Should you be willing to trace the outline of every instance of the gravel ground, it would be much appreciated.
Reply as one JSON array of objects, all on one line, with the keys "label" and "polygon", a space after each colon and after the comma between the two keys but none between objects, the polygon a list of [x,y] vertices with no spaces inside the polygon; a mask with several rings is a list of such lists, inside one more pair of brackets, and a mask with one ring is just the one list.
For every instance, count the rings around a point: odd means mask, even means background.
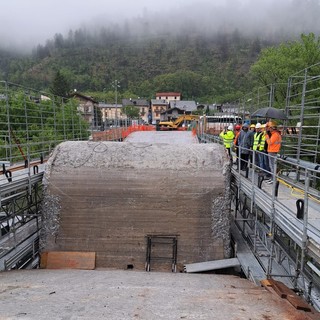
[{"label": "gravel ground", "polygon": [[304,320],[303,314],[295,310],[289,303],[261,287],[257,287],[247,280],[233,276],[206,274],[167,273],[108,270],[101,269],[92,271],[78,270],[28,270],[4,272],[0,273],[0,319],[47,319],[61,319],[65,320],[76,319],[109,319],[113,320],[138,319],[154,320],[152,319],[207,319],[230,320]]}]

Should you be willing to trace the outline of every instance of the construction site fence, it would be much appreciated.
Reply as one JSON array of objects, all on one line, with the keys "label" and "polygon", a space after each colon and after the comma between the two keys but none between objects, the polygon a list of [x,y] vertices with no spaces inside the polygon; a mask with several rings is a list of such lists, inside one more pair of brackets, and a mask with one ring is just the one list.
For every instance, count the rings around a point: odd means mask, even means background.
[{"label": "construction site fence", "polygon": [[0,163],[12,165],[26,161],[30,161],[42,158],[47,157],[56,145],[64,141],[71,140],[87,140],[90,134],[88,122],[84,119],[83,115],[79,109],[78,103],[73,99],[68,99],[50,94],[31,89],[7,82],[0,81]]}]

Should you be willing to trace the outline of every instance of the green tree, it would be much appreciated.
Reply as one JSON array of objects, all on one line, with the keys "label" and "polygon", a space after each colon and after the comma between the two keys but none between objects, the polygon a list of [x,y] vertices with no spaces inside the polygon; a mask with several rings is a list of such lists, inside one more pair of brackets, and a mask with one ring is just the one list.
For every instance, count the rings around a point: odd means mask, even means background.
[{"label": "green tree", "polygon": [[0,99],[0,159],[16,159],[13,161],[21,161],[23,155],[31,154],[32,156],[50,152],[53,147],[62,141],[69,140],[86,140],[89,135],[88,129],[89,125],[80,115],[78,109],[78,103],[73,99],[59,103],[55,100],[49,100],[43,101],[35,98],[18,87],[16,88],[12,87],[11,90],[6,91],[4,95],[5,99]]},{"label": "green tree", "polygon": [[50,92],[55,95],[63,97],[67,97],[70,91],[70,86],[69,82],[67,78],[63,73],[58,70],[55,75],[50,87]]},{"label": "green tree", "polygon": [[307,34],[309,35],[301,34],[301,41],[295,41],[281,44],[277,47],[266,48],[262,50],[258,60],[251,68],[251,73],[258,82],[258,86],[265,86],[274,83],[286,83],[290,76],[303,69],[314,64],[320,60],[320,38],[316,39],[314,33]]},{"label": "green tree", "polygon": [[139,118],[139,108],[134,106],[123,106],[122,109],[122,113],[126,114],[128,118],[135,119]]}]

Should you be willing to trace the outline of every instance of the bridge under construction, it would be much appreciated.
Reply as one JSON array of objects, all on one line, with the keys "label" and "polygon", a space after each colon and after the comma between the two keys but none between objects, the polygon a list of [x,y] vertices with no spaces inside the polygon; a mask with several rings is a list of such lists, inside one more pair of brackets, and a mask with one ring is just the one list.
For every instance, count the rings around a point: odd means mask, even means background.
[{"label": "bridge under construction", "polygon": [[[88,133],[79,121],[77,108],[62,108],[64,100],[38,101],[39,92],[27,92],[12,84],[3,83],[0,105],[2,113],[0,134],[3,142],[0,146],[2,170],[0,178],[1,193],[0,232],[0,269],[5,270],[37,268],[40,264],[40,254],[54,252],[95,252],[94,266],[153,271],[208,272],[233,268],[257,285],[266,279],[283,283],[316,310],[320,310],[320,214],[319,137],[320,76],[315,75],[311,67],[290,79],[287,91],[286,119],[283,123],[284,131],[298,124],[299,130],[283,136],[283,147],[272,173],[274,184],[267,184],[253,158],[245,172],[230,163],[218,137],[199,130],[194,137],[191,132],[144,132],[135,139],[133,133],[123,142],[88,142]],[[241,114],[244,119],[259,107],[274,104],[278,86],[274,84],[231,105],[228,112]],[[52,118],[52,134],[44,137],[46,123],[44,118]],[[106,211],[111,213],[103,219],[98,218]],[[22,127],[23,135],[17,129]]]}]

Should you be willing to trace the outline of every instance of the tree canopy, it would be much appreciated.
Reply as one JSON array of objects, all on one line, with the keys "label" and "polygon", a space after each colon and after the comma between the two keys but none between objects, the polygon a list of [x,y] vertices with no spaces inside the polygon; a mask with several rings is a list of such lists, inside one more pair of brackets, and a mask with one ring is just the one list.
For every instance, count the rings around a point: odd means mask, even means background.
[{"label": "tree canopy", "polygon": [[138,119],[139,117],[139,108],[134,106],[123,106],[121,110],[121,112],[125,114],[128,118],[134,119]]},{"label": "tree canopy", "polygon": [[59,70],[56,73],[50,86],[50,92],[55,95],[63,97],[67,97],[69,95],[70,89],[70,85],[68,80],[66,76]]},{"label": "tree canopy", "polygon": [[257,61],[252,65],[251,70],[253,77],[257,79],[259,85],[268,85],[274,83],[287,83],[289,77],[297,72],[315,64],[320,61],[320,37],[316,38],[314,34],[311,33],[307,35],[303,34],[302,33],[300,41],[294,41],[263,49],[260,54]]}]

